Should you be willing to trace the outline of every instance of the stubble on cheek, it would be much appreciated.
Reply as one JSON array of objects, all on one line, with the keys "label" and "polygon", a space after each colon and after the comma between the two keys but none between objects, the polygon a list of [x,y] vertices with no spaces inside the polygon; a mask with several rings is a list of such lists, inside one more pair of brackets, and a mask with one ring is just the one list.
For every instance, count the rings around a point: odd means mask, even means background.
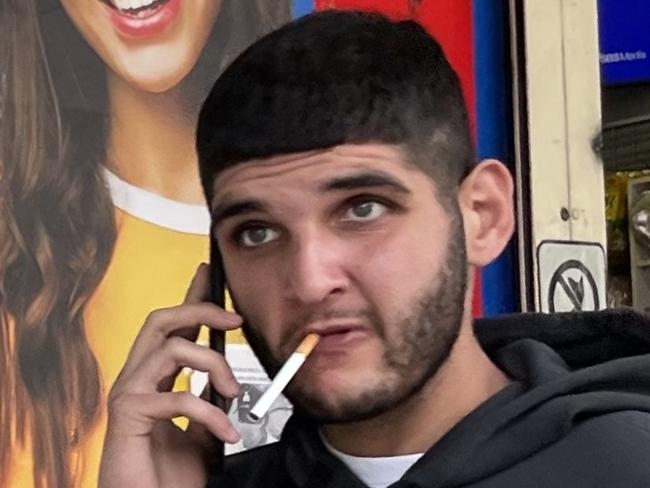
[{"label": "stubble on cheek", "polygon": [[244,318],[245,320],[242,326],[242,330],[247,341],[269,377],[272,378],[277,374],[283,363],[283,361],[275,356],[261,333],[253,326],[251,326],[249,321]]},{"label": "stubble on cheek", "polygon": [[[415,394],[434,376],[448,357],[460,329],[467,282],[467,268],[462,235],[457,239],[451,239],[443,265],[425,288],[405,299],[400,313],[395,313],[390,324],[382,322],[380,314],[367,309],[354,311],[322,311],[305,314],[283,328],[280,344],[287,344],[312,321],[333,318],[361,317],[371,328],[378,345],[372,354],[355,357],[353,349],[340,367],[325,368],[317,377],[317,371],[308,368],[304,376],[299,373],[296,382],[292,383],[286,393],[298,411],[319,421],[337,423],[362,420],[381,414]],[[263,325],[247,321],[244,330],[246,337],[268,374],[273,378],[283,363],[270,349],[261,332]],[[342,373],[349,373],[352,377],[344,378]],[[365,360],[373,364],[361,364]]]},{"label": "stubble on cheek", "polygon": [[370,360],[376,364],[350,368],[356,378],[340,382],[328,391],[326,381],[315,381],[314,385],[302,384],[288,395],[301,411],[321,422],[340,423],[364,420],[383,413],[417,394],[437,373],[449,356],[458,336],[462,320],[467,283],[467,268],[463,248],[449,250],[444,265],[432,282],[407,304],[388,327],[376,326],[383,336],[377,337],[380,349]]}]

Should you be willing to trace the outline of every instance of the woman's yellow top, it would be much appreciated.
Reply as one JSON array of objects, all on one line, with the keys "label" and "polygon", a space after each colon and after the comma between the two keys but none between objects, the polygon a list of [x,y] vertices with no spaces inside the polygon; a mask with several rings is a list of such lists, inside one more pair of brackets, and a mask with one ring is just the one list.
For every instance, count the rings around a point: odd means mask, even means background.
[{"label": "woman's yellow top", "polygon": [[[199,263],[207,261],[209,256],[209,215],[207,209],[201,206],[183,204],[169,200],[130,185],[107,172],[107,178],[116,208],[117,238],[112,259],[105,275],[86,309],[85,326],[89,344],[99,363],[104,400],[95,428],[83,441],[78,452],[76,474],[77,486],[87,488],[96,487],[106,420],[105,398],[124,363],[134,339],[148,314],[155,309],[180,304]],[[8,481],[3,487],[29,488],[33,486],[31,446],[17,446],[13,451]],[[187,389],[189,381],[187,375],[181,375],[175,387]]]}]

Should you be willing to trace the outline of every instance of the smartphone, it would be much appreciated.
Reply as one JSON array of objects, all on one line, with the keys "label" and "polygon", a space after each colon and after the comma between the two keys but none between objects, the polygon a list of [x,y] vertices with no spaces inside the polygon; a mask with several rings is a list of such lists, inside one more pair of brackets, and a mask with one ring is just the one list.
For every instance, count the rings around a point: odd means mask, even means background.
[{"label": "smartphone", "polygon": [[[213,232],[210,233],[210,282],[211,286],[210,297],[212,302],[223,308],[225,307],[225,291],[226,289],[225,278],[221,254]],[[217,476],[223,468],[224,456],[224,443],[215,437],[214,442],[214,452],[210,459],[208,467],[208,477]],[[209,335],[210,348],[225,356],[225,332],[210,328]],[[210,384],[209,397],[210,402],[225,412],[226,410],[226,401]]]}]

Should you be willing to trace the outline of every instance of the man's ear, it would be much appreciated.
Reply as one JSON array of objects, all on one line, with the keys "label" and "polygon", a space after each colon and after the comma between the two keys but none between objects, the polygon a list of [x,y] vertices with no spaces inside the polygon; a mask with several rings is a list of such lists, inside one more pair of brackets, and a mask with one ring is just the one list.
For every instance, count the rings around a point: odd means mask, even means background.
[{"label": "man's ear", "polygon": [[500,254],[512,236],[514,227],[513,179],[508,169],[503,164],[496,160],[484,160],[476,166],[461,184],[458,196],[460,209],[463,217],[467,250],[467,258],[469,263],[476,266],[486,266]]}]

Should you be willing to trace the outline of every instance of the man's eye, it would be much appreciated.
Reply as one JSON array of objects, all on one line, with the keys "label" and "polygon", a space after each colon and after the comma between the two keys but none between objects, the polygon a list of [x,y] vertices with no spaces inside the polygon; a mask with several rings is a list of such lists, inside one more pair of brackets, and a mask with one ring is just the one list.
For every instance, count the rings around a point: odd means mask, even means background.
[{"label": "man's eye", "polygon": [[387,208],[385,205],[376,201],[366,201],[354,205],[347,210],[344,217],[344,220],[349,221],[365,222],[374,220],[380,217],[386,212]]},{"label": "man's eye", "polygon": [[259,226],[260,227],[250,227],[239,232],[237,239],[240,245],[244,247],[254,247],[262,245],[272,241],[278,237],[279,233],[271,228]]}]

